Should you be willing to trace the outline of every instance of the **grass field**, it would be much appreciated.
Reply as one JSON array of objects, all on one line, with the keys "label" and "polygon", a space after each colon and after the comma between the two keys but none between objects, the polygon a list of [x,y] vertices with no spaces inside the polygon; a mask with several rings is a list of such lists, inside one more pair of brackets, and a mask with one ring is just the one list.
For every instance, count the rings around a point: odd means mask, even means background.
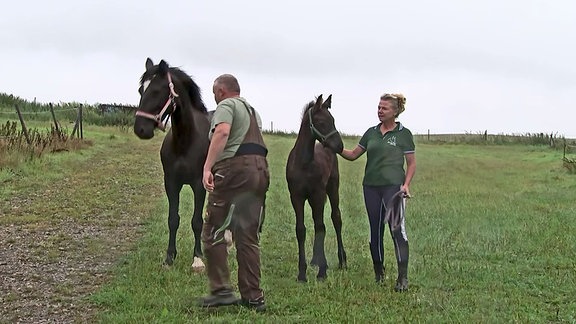
[{"label": "grass field", "polygon": [[[393,291],[396,267],[389,234],[385,241],[387,276],[384,286],[374,284],[368,242],[368,227],[361,191],[364,157],[355,162],[340,161],[344,245],[348,255],[348,270],[337,270],[336,241],[326,206],[327,229],[326,248],[330,268],[326,282],[314,282],[315,268],[309,267],[309,283],[297,284],[297,250],[294,218],[284,177],[284,164],[295,139],[283,136],[266,136],[272,180],[267,202],[267,216],[262,237],[263,286],[269,310],[264,315],[235,307],[208,310],[195,307],[197,298],[208,292],[205,274],[194,274],[191,269],[191,189],[182,191],[181,224],[177,242],[179,253],[175,265],[168,269],[162,266],[167,240],[167,201],[163,195],[158,151],[161,138],[140,142],[134,135],[109,128],[86,127],[86,137],[95,141],[93,146],[80,152],[47,157],[17,170],[0,170],[0,198],[26,197],[37,195],[56,183],[75,178],[73,199],[80,205],[86,222],[105,222],[109,228],[125,227],[126,236],[116,235],[114,240],[92,240],[90,249],[78,250],[104,256],[110,245],[127,247],[112,255],[113,268],[98,290],[84,301],[96,314],[91,320],[107,323],[263,322],[268,323],[325,322],[576,322],[576,188],[576,176],[568,174],[562,167],[562,153],[545,147],[511,145],[489,146],[417,144],[417,173],[411,189],[414,198],[407,203],[407,227],[410,244],[409,292],[400,294]],[[50,201],[50,209],[39,202],[27,205],[28,213],[15,213],[12,205],[3,205],[0,221],[4,226],[14,223],[27,225],[49,223],[57,217],[72,217],[53,213],[70,200]],[[312,221],[307,208],[307,256],[311,257]],[[90,170],[91,176],[73,178],[73,173]],[[355,139],[345,139],[346,147],[355,146]],[[230,258],[234,278],[236,267],[232,254]],[[41,214],[34,208],[45,208]]]}]

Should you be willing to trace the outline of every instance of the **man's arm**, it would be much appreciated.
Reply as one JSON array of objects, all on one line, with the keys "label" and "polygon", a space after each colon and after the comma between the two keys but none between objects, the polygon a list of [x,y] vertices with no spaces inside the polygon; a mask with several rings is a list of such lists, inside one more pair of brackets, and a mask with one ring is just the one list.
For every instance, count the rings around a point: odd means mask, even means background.
[{"label": "man's arm", "polygon": [[204,165],[203,174],[203,183],[206,190],[210,192],[214,190],[214,185],[213,176],[211,170],[215,163],[217,158],[223,151],[228,139],[230,132],[231,124],[227,123],[219,123],[215,128],[210,144],[208,151],[207,157]]}]

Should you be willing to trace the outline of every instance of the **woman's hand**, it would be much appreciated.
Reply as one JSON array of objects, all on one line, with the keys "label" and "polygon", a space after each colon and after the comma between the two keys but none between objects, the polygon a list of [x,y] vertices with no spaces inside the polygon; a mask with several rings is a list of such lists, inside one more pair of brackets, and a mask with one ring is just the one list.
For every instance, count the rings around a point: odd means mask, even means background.
[{"label": "woman's hand", "polygon": [[402,185],[400,189],[402,191],[404,191],[404,197],[407,198],[411,198],[410,189],[409,191],[409,186],[407,185]]}]

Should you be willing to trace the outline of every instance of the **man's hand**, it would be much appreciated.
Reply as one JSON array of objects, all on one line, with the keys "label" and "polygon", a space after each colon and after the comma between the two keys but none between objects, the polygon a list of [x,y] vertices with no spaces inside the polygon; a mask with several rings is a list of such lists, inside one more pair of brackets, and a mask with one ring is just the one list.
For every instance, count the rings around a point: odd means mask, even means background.
[{"label": "man's hand", "polygon": [[203,186],[208,192],[212,192],[214,189],[214,177],[211,170],[216,162],[218,156],[222,153],[227,142],[230,131],[231,125],[223,122],[216,125],[214,133],[211,140],[206,159],[203,169]]},{"label": "man's hand", "polygon": [[212,172],[209,170],[204,170],[203,175],[203,185],[206,191],[211,192],[214,190],[214,178]]}]

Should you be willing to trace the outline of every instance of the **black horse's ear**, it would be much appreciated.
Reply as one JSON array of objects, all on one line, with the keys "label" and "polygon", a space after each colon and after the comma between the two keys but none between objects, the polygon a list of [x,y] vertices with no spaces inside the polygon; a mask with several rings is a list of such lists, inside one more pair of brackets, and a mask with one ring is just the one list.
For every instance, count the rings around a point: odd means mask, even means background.
[{"label": "black horse's ear", "polygon": [[151,58],[147,58],[146,63],[145,61],[145,66],[146,70],[150,70],[154,65],[154,64]]},{"label": "black horse's ear", "polygon": [[158,65],[159,71],[161,74],[165,74],[168,73],[169,69],[168,63],[163,60],[162,59]]},{"label": "black horse's ear", "polygon": [[327,109],[331,108],[331,101],[332,95],[330,94],[327,99],[323,102],[322,107],[322,108]]}]

